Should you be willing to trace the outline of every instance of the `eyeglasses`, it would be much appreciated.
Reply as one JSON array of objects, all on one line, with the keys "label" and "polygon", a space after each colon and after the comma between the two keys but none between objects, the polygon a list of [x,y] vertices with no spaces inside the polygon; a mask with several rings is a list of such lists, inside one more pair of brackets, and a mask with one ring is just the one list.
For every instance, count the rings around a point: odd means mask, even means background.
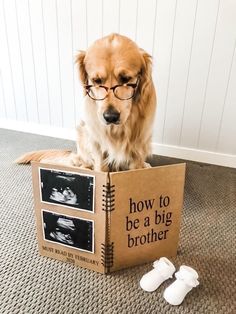
[{"label": "eyeglasses", "polygon": [[115,97],[121,100],[128,100],[134,97],[135,92],[139,82],[139,77],[136,82],[137,83],[129,83],[120,85],[116,85],[112,87],[108,88],[110,87],[100,85],[96,86],[92,85],[85,85],[86,94],[91,98],[98,101],[103,100],[108,96],[109,90],[113,91]]}]

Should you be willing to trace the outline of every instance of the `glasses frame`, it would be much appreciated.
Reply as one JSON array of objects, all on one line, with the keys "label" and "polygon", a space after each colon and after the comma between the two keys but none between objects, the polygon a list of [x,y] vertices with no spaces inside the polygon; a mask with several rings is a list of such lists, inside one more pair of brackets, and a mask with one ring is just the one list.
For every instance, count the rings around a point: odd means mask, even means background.
[{"label": "glasses frame", "polygon": [[[101,101],[107,98],[108,96],[109,90],[112,90],[115,97],[120,100],[128,100],[133,98],[135,94],[137,86],[138,86],[140,78],[138,76],[136,83],[131,83],[119,84],[112,87],[108,87],[103,85],[84,85],[85,90],[87,95],[92,99],[97,101]],[[123,99],[118,97],[115,93],[116,88],[121,87],[123,86],[129,86],[133,88],[133,95],[130,97]],[[93,98],[89,93],[89,91],[91,87],[101,87],[105,89],[107,93],[106,96],[100,99]]]}]

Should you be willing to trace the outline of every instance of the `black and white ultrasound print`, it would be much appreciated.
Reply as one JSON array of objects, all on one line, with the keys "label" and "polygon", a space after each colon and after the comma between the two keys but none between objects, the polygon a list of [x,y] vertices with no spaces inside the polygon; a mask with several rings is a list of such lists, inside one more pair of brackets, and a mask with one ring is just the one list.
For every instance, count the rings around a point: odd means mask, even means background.
[{"label": "black and white ultrasound print", "polygon": [[95,211],[94,210],[94,199],[95,177],[93,176],[78,174],[69,172],[65,172],[49,169],[45,169],[39,168],[40,176],[41,196],[41,200],[44,202],[71,207],[91,212]]},{"label": "black and white ultrasound print", "polygon": [[94,252],[94,232],[93,230],[94,226],[94,222],[91,220],[87,220],[79,218],[63,215],[56,213],[43,210],[42,213],[43,224],[44,234],[44,239],[51,242],[56,242],[68,247],[72,247],[82,251],[86,251],[92,253]]}]

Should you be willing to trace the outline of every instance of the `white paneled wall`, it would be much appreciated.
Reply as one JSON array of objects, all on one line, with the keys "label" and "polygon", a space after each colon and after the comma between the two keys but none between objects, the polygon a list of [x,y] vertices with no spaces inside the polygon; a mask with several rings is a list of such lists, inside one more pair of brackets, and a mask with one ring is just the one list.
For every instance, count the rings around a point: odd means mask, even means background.
[{"label": "white paneled wall", "polygon": [[0,0],[0,127],[71,138],[73,130],[82,113],[82,91],[79,85],[74,64],[74,56],[78,50],[84,50],[96,39],[113,32],[118,32],[131,38],[152,55],[154,64],[153,75],[158,95],[158,106],[153,135],[153,147],[155,153],[209,162],[236,167],[236,0],[71,0]]}]

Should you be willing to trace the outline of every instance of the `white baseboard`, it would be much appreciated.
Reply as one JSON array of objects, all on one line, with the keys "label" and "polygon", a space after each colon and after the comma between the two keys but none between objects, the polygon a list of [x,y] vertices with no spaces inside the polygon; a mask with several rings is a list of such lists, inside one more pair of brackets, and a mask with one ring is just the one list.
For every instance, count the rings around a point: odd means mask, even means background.
[{"label": "white baseboard", "polygon": [[10,120],[6,120],[0,119],[0,128],[1,128],[18,131],[28,133],[58,138],[70,140],[75,140],[76,138],[76,133],[75,129],[73,129],[58,127],[52,126],[33,123],[27,122],[22,122]]},{"label": "white baseboard", "polygon": [[[157,155],[177,158],[195,161],[206,163],[214,164],[229,167],[236,168],[236,155],[225,154],[221,153],[201,150],[192,148],[176,146],[156,143],[153,143],[152,147],[153,149],[153,153]],[[0,128],[14,130],[29,133],[47,136],[58,138],[66,139],[75,141],[76,137],[75,129],[69,129],[31,123],[22,122],[9,120],[0,120]]]},{"label": "white baseboard", "polygon": [[194,161],[212,164],[228,167],[236,168],[236,155],[225,154],[221,153],[202,150],[191,148],[176,146],[169,145],[163,144],[153,143],[152,147],[153,151],[154,154],[162,156],[165,156],[177,158]]}]

